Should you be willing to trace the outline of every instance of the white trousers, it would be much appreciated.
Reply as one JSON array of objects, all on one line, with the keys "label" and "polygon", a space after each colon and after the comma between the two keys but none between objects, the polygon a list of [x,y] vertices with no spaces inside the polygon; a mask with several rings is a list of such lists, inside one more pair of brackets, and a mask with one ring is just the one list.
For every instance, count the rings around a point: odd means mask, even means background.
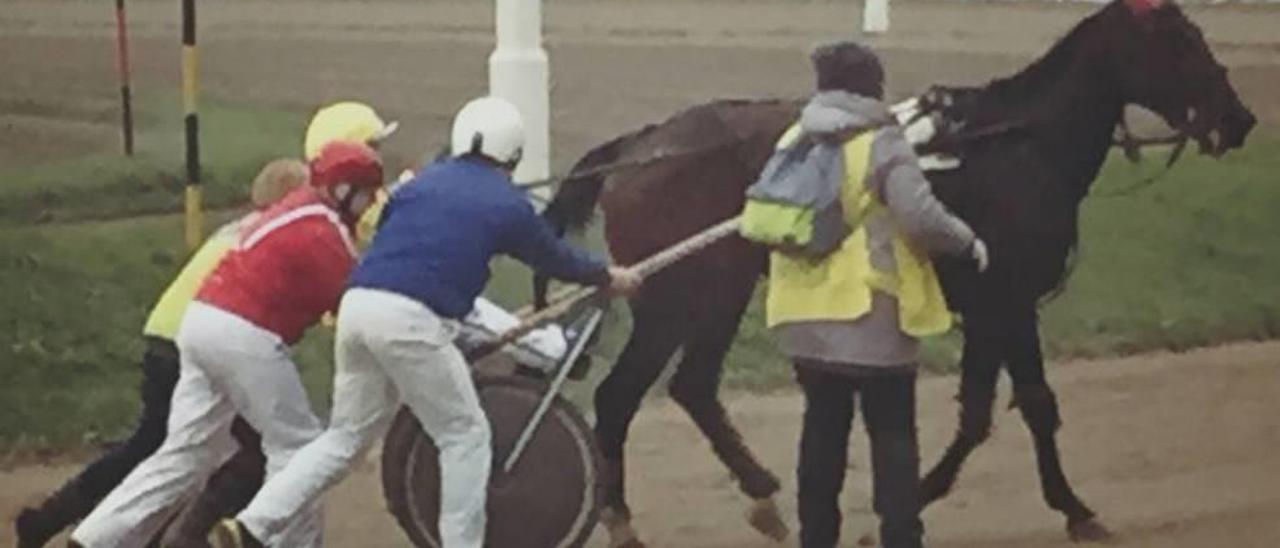
[{"label": "white trousers", "polygon": [[[209,476],[238,449],[229,429],[237,413],[261,434],[269,480],[300,448],[320,434],[321,429],[287,348],[278,336],[222,309],[195,302],[184,315],[177,341],[181,354],[180,376],[173,395],[166,439],[156,452],[138,465],[75,530],[71,537],[87,548],[141,547],[148,543],[181,503],[194,499]],[[283,546],[307,547],[320,545],[319,505],[306,505],[283,528]]]},{"label": "white trousers", "polygon": [[465,359],[453,343],[458,324],[442,319],[417,301],[391,292],[354,288],[347,291],[340,306],[337,324],[333,411],[328,429],[299,452],[283,471],[270,479],[238,519],[259,539],[272,546],[285,546],[279,539],[287,516],[317,499],[348,472],[356,460],[380,436],[401,402],[408,405],[439,449],[442,484],[439,530],[444,548],[482,548],[484,538],[486,494],[491,463],[490,428],[481,407]]}]

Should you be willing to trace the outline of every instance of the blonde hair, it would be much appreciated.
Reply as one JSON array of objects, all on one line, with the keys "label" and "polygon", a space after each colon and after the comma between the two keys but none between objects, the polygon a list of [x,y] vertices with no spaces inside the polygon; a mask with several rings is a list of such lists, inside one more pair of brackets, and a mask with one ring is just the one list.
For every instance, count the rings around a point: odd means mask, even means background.
[{"label": "blonde hair", "polygon": [[307,165],[296,159],[281,158],[272,161],[265,165],[255,178],[251,191],[251,201],[254,207],[259,209],[267,207],[279,200],[294,189],[307,183],[309,176]]}]

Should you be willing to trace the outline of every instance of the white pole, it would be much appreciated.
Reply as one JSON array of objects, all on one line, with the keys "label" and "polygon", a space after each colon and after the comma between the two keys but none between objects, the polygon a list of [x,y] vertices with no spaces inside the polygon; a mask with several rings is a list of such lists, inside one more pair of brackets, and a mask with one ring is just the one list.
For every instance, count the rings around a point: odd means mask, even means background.
[{"label": "white pole", "polygon": [[549,97],[548,57],[542,43],[541,0],[496,0],[496,48],[489,58],[490,94],[507,99],[518,107],[526,123],[527,139],[523,158],[514,175],[516,182],[530,182],[548,179],[550,174]]},{"label": "white pole", "polygon": [[873,34],[886,33],[889,29],[889,0],[864,0],[863,23],[862,28],[864,33]]}]

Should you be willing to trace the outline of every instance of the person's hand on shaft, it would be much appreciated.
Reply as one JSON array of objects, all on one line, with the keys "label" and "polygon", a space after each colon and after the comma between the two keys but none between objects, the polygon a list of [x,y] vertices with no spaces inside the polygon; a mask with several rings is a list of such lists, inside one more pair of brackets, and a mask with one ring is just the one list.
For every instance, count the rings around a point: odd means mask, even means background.
[{"label": "person's hand on shaft", "polygon": [[611,266],[609,269],[610,280],[609,291],[614,294],[624,296],[629,296],[634,294],[639,289],[643,282],[643,277],[637,272],[632,269],[618,266]]}]

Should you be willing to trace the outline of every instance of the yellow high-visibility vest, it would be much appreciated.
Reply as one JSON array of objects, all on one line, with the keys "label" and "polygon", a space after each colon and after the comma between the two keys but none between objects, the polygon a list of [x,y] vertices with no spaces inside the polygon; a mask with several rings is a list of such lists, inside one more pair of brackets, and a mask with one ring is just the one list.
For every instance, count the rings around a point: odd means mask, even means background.
[{"label": "yellow high-visibility vest", "polygon": [[[897,273],[880,272],[873,267],[867,243],[867,221],[877,215],[887,215],[887,209],[865,188],[875,131],[868,131],[846,142],[844,149],[846,175],[841,200],[845,217],[853,231],[838,250],[820,260],[812,260],[776,252],[771,254],[769,286],[766,302],[766,320],[769,327],[793,322],[856,320],[871,311],[873,289],[897,298],[901,327],[904,333],[919,337],[940,334],[950,329],[952,322],[938,279],[927,254],[911,245],[898,234],[893,235],[893,248]],[[794,126],[779,139],[778,148],[790,145],[800,134],[799,126]]]},{"label": "yellow high-visibility vest", "polygon": [[144,335],[158,337],[175,341],[183,316],[189,305],[193,301],[205,278],[217,267],[221,260],[238,242],[238,231],[232,228],[224,227],[209,238],[188,261],[177,276],[166,289],[151,311],[143,330]]},{"label": "yellow high-visibility vest", "polygon": [[366,249],[372,242],[380,222],[382,213],[390,199],[390,194],[386,188],[377,191],[373,202],[358,220],[355,230],[357,246],[362,250]]}]

